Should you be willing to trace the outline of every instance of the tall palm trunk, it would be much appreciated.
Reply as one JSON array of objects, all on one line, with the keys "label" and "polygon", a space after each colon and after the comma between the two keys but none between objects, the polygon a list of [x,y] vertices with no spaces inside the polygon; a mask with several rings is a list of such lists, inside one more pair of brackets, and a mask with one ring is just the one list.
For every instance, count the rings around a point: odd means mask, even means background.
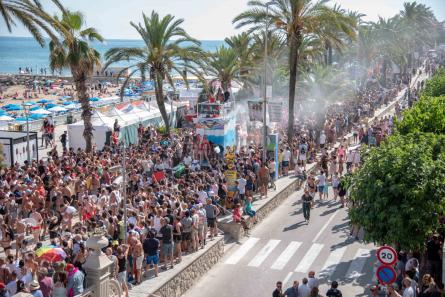
[{"label": "tall palm trunk", "polygon": [[288,129],[287,133],[288,139],[288,144],[291,145],[292,143],[294,132],[294,114],[295,96],[296,84],[297,80],[299,47],[301,43],[301,32],[298,31],[294,36],[290,36],[290,44],[289,55],[290,53],[289,62],[290,67],[289,90],[289,96],[288,125]]},{"label": "tall palm trunk", "polygon": [[327,45],[328,47],[328,65],[332,65],[333,61],[333,50],[331,45],[329,41]]},{"label": "tall palm trunk", "polygon": [[81,115],[84,122],[84,129],[83,136],[85,140],[86,144],[86,148],[85,149],[87,153],[92,152],[92,148],[93,128],[91,119],[92,117],[92,109],[90,105],[89,98],[86,85],[87,76],[85,73],[81,73],[75,76],[74,78],[77,92],[79,101],[81,105],[82,111]]},{"label": "tall palm trunk", "polygon": [[155,91],[157,104],[159,109],[166,128],[166,132],[169,133],[170,131],[170,126],[169,117],[168,117],[164,102],[163,87],[163,77],[162,72],[161,74],[159,70],[155,70],[155,82],[156,80],[155,87]]}]

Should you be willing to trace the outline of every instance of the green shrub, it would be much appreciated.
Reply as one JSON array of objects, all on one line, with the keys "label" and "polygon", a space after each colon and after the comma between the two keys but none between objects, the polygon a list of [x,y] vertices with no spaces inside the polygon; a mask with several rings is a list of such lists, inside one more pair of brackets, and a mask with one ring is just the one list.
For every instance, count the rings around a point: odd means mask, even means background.
[{"label": "green shrub", "polygon": [[422,91],[422,95],[430,96],[435,97],[445,95],[445,70],[444,68],[440,68],[436,74],[430,79],[427,81],[423,92]]}]

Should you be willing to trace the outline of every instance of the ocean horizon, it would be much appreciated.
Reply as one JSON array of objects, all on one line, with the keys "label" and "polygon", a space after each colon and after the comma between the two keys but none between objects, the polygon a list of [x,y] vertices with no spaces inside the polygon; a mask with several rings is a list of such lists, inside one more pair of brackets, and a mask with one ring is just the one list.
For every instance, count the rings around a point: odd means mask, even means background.
[{"label": "ocean horizon", "polygon": [[[43,48],[31,37],[0,36],[0,74],[19,74],[19,66],[23,69],[27,67],[32,69],[34,74],[36,69],[38,74],[40,74],[40,69],[46,68],[48,74],[50,74],[49,65],[49,56],[48,39],[46,44]],[[103,43],[93,42],[92,46],[100,53],[102,58],[106,51],[114,47],[141,47],[145,44],[142,40],[134,39],[108,39]],[[222,40],[201,40],[201,48],[206,51],[215,51],[217,47],[222,46],[225,42]],[[114,64],[114,66],[125,66],[129,64],[122,62]],[[70,75],[69,70],[63,70],[63,74]]]}]

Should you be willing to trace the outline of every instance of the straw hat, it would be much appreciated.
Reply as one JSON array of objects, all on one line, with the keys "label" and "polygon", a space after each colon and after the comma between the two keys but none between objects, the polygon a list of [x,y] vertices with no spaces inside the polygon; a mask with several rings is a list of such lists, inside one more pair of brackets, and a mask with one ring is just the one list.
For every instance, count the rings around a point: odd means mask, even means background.
[{"label": "straw hat", "polygon": [[40,287],[39,283],[35,280],[33,280],[30,285],[30,291],[34,291],[40,289]]}]

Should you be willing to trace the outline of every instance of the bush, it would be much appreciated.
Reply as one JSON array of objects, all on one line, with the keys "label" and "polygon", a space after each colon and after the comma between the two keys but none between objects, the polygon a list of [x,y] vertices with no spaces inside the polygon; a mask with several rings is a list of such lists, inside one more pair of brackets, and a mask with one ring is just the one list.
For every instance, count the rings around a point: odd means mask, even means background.
[{"label": "bush", "polygon": [[440,134],[445,134],[445,96],[439,97],[431,97],[423,95],[419,101],[410,109],[403,113],[403,119],[396,124],[397,130],[402,134],[422,132]]},{"label": "bush", "polygon": [[445,70],[444,68],[440,68],[434,76],[426,82],[425,88],[423,92],[422,93],[423,95],[435,97],[445,95]]},{"label": "bush", "polygon": [[445,136],[430,134],[411,134],[407,135],[395,135],[384,141],[380,147],[371,149],[368,155],[364,158],[364,166],[352,176],[350,198],[354,205],[350,210],[350,217],[352,222],[364,228],[365,232],[365,239],[382,244],[400,244],[401,248],[407,250],[423,250],[426,237],[440,226],[439,217],[445,211]]}]

